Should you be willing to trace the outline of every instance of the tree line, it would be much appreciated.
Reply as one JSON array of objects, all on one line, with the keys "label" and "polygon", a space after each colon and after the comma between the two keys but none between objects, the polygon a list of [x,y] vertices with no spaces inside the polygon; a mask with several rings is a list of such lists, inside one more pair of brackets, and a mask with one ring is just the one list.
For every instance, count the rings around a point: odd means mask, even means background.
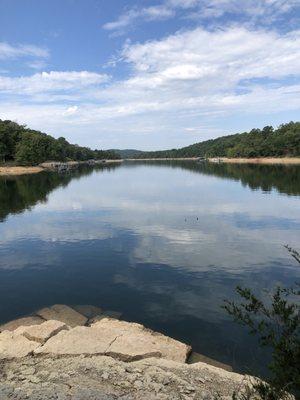
[{"label": "tree line", "polygon": [[71,160],[78,161],[85,161],[91,159],[117,159],[121,157],[113,151],[93,150],[87,147],[82,147],[75,144],[71,144],[63,137],[56,139],[51,136],[39,131],[33,130],[9,120],[0,120],[0,162],[4,163],[11,162],[21,165],[35,165],[47,161],[67,161]]},{"label": "tree line", "polygon": [[267,126],[262,129],[253,129],[249,132],[240,133],[209,140],[194,144],[183,148],[161,151],[155,151],[136,153],[134,158],[174,158],[197,157],[228,157],[237,158],[241,157],[245,158],[268,157],[295,157],[300,156],[300,122],[290,122],[280,125],[276,130],[271,126]]}]

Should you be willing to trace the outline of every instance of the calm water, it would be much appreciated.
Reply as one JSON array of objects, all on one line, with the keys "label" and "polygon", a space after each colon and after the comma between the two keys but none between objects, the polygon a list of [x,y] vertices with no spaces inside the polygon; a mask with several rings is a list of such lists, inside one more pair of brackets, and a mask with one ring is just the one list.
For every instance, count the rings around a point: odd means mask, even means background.
[{"label": "calm water", "polygon": [[232,323],[220,307],[224,298],[233,299],[235,285],[251,286],[258,293],[279,283],[291,284],[300,277],[300,268],[282,246],[288,244],[300,250],[300,167],[234,165],[203,165],[192,162],[143,163],[139,162],[94,169],[84,169],[69,175],[46,173],[24,177],[0,179],[0,321],[7,321],[44,306],[56,303],[75,304],[95,304],[107,309],[122,311],[125,319],[141,322],[147,326],[192,344],[194,350],[232,365],[238,370],[256,369],[264,358],[253,339],[241,328]]}]

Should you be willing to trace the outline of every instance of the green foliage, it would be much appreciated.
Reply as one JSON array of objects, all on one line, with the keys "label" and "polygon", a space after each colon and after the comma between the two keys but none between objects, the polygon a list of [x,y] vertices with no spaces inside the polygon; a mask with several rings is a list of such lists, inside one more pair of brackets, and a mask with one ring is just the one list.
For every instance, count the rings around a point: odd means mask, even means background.
[{"label": "green foliage", "polygon": [[138,158],[170,158],[193,157],[232,157],[236,158],[241,157],[247,158],[264,157],[284,157],[289,156],[293,157],[300,156],[300,122],[291,122],[286,124],[280,125],[278,129],[274,130],[272,126],[267,126],[262,129],[253,129],[249,132],[227,136],[209,140],[191,145],[180,149],[175,149],[163,151],[143,152],[135,155]]},{"label": "green foliage", "polygon": [[[237,292],[245,302],[239,304],[229,301],[225,301],[224,309],[239,323],[250,328],[250,333],[258,335],[261,345],[270,347],[272,352],[272,361],[269,367],[271,375],[266,382],[256,381],[254,387],[262,399],[273,400],[288,398],[288,392],[299,398],[300,394],[300,296],[300,287],[297,283],[295,288],[287,288],[277,287],[270,296],[270,304],[266,304],[254,295],[250,289],[246,288],[237,287]],[[296,261],[300,263],[300,255],[294,250],[286,246],[289,251]]]},{"label": "green foliage", "polygon": [[89,148],[71,144],[63,137],[56,139],[44,133],[26,128],[11,121],[4,121],[0,120],[0,162],[6,162],[10,161],[15,162],[21,165],[33,165],[48,161],[65,161],[69,160],[84,161],[91,159],[117,159],[121,157],[112,151],[91,150]]}]

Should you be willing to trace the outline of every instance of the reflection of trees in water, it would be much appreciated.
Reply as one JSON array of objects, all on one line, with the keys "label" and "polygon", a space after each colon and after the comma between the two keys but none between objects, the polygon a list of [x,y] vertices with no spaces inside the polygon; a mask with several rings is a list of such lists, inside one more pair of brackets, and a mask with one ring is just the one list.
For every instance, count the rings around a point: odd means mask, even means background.
[{"label": "reflection of trees in water", "polygon": [[[260,189],[267,192],[276,189],[279,193],[283,193],[289,195],[300,195],[300,166],[294,165],[270,165],[248,164],[205,163],[199,163],[192,161],[146,161],[142,163],[153,167],[158,166],[169,166],[173,168],[177,168],[186,169],[193,172],[208,175],[218,176],[217,177],[239,181],[244,185],[254,190]],[[141,165],[141,162],[132,162],[125,164],[131,167]]]},{"label": "reflection of trees in water", "polygon": [[[254,190],[259,189],[266,191],[270,191],[275,188],[278,192],[290,195],[300,195],[300,166],[290,165],[286,166],[280,165],[229,164],[199,163],[192,161],[142,161],[123,164],[128,168],[132,168],[144,165],[156,167],[159,166],[167,166],[173,168],[179,168],[197,173],[216,176],[221,178],[230,179],[238,181]],[[24,176],[14,177],[2,177],[0,180],[0,221],[3,221],[8,215],[22,212],[40,202],[46,202],[48,194],[58,187],[66,187],[72,179],[79,179],[90,174],[95,170],[113,170],[121,166],[118,164],[110,164],[108,165],[100,165],[92,167],[87,166],[83,166],[69,173],[61,174],[50,172]]]},{"label": "reflection of trees in water", "polygon": [[111,164],[107,165],[100,165],[91,167],[87,166],[82,166],[79,168],[68,173],[60,174],[53,172],[44,172],[36,174],[12,177],[0,177],[0,222],[4,220],[9,214],[16,214],[28,209],[40,202],[40,203],[47,202],[47,196],[55,189],[59,187],[65,187],[74,179],[79,179],[82,177],[90,175],[94,170],[109,170],[117,168],[120,164]]}]

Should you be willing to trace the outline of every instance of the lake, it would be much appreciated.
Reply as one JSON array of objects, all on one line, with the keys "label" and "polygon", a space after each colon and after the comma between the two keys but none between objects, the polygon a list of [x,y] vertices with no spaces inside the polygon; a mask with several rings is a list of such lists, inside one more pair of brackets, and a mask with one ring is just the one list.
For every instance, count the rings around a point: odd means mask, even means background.
[{"label": "lake", "polygon": [[94,168],[85,167],[69,174],[43,173],[13,178],[0,178],[0,321],[7,321],[54,303],[99,305],[105,309],[121,311],[125,320],[135,321],[192,345],[195,351],[232,365],[236,371],[258,371],[264,368],[267,358],[264,352],[258,349],[255,340],[241,327],[232,322],[221,307],[223,300],[236,298],[234,290],[237,285],[251,287],[258,294],[266,296],[264,291],[280,284],[290,285],[300,278],[300,268],[282,245],[288,244],[300,251],[300,166],[234,165],[197,163],[193,161],[175,162],[154,162],[129,162]]}]

